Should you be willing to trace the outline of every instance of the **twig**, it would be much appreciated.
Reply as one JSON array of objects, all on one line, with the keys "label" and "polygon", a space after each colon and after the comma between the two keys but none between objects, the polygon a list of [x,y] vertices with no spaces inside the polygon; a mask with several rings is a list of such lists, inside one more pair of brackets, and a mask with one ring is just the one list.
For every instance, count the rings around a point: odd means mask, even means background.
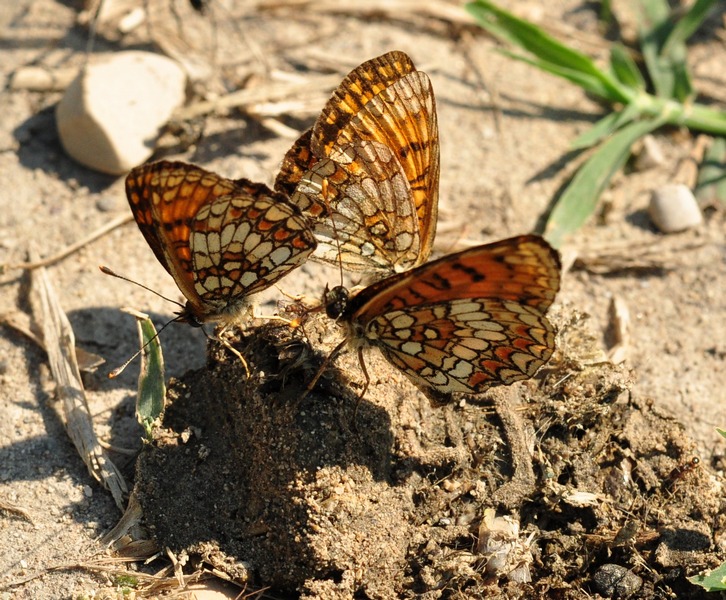
[{"label": "twig", "polygon": [[4,511],[9,513],[14,514],[28,521],[29,523],[34,524],[33,520],[29,513],[23,509],[15,505],[6,502],[0,499],[0,511]]},{"label": "twig", "polygon": [[281,83],[277,82],[249,89],[237,90],[225,96],[211,100],[201,101],[178,109],[172,116],[173,121],[186,121],[206,114],[223,112],[228,109],[285,100],[293,97],[299,101],[299,96],[303,94],[310,94],[312,90],[317,94],[322,90],[331,90],[340,83],[340,74],[314,77],[298,84]]},{"label": "twig", "polygon": [[74,348],[74,333],[43,267],[32,272],[32,287],[40,298],[41,322],[50,366],[56,385],[56,392],[61,402],[60,417],[68,434],[92,476],[109,490],[119,508],[123,508],[123,495],[129,491],[122,475],[100,445],[94,431],[90,412],[82,383]]},{"label": "twig", "polygon": [[26,269],[31,270],[51,265],[59,261],[106,234],[112,230],[124,224],[133,220],[133,215],[129,213],[118,217],[109,222],[84,238],[49,257],[40,260],[23,263],[5,265],[0,268],[0,271],[11,269]]}]

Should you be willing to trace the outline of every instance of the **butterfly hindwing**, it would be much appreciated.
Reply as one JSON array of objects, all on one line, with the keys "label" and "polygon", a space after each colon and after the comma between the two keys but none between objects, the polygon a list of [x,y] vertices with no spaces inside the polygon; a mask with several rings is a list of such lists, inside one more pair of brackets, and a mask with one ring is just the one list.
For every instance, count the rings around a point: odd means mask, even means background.
[{"label": "butterfly hindwing", "polygon": [[495,384],[508,384],[531,377],[550,357],[554,349],[554,329],[545,315],[560,286],[560,264],[558,254],[542,239],[532,234],[477,247],[444,257],[402,274],[392,276],[369,286],[350,299],[339,320],[348,324],[352,338],[378,346],[389,361],[411,378],[419,387],[441,393],[463,392],[478,393]]},{"label": "butterfly hindwing", "polygon": [[248,295],[270,286],[308,257],[314,250],[316,243],[306,218],[285,196],[272,191],[265,186],[244,180],[232,181],[188,163],[162,161],[133,169],[126,179],[127,196],[139,228],[159,261],[172,276],[188,302],[181,318],[194,322],[218,320],[237,312]]}]

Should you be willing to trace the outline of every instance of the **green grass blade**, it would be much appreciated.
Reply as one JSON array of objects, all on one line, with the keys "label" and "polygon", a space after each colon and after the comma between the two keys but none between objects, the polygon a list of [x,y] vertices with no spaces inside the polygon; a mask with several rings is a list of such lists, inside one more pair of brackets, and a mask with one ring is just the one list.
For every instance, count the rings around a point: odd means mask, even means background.
[{"label": "green grass blade", "polygon": [[699,171],[695,194],[700,203],[705,204],[712,204],[719,203],[726,206],[726,139],[720,137],[714,139],[705,154]]},{"label": "green grass blade", "polygon": [[638,67],[625,46],[619,43],[615,43],[611,48],[610,56],[611,66],[613,73],[617,78],[621,82],[628,87],[641,91],[645,91],[646,87],[645,81]]},{"label": "green grass blade", "polygon": [[497,7],[487,0],[476,0],[465,5],[466,9],[478,22],[480,26],[498,38],[520,47],[537,57],[537,66],[548,65],[548,71],[555,73],[559,70],[571,74],[577,72],[599,81],[599,87],[607,91],[606,98],[611,101],[627,102],[630,95],[617,80],[597,67],[591,58],[561,43],[536,26],[513,15]]},{"label": "green grass blade", "polygon": [[656,95],[663,98],[673,98],[673,91],[675,87],[673,74],[670,64],[662,58],[661,51],[673,27],[669,19],[670,9],[666,0],[639,0],[639,31],[640,45],[648,73],[654,86]]},{"label": "green grass blade", "polygon": [[503,49],[501,53],[514,59],[534,66],[540,69],[568,80],[578,85],[587,92],[600,97],[609,102],[625,102],[620,96],[613,96],[610,88],[605,87],[600,79],[583,72],[562,67],[554,64],[511,52]]},{"label": "green grass blade", "polygon": [[578,171],[558,200],[549,216],[545,227],[544,236],[554,247],[559,248],[567,237],[581,227],[595,211],[599,197],[616,171],[624,165],[630,154],[630,148],[636,140],[664,124],[662,119],[655,120],[634,122],[623,128],[601,145]]},{"label": "green grass blade", "polygon": [[603,26],[608,27],[612,24],[613,20],[613,13],[611,0],[601,0],[599,12],[598,19]]},{"label": "green grass blade", "polygon": [[686,43],[688,39],[701,25],[715,4],[715,0],[697,0],[686,14],[673,26],[662,47],[660,54],[662,61],[669,66],[673,76],[673,84],[672,97],[681,102],[687,102],[695,96],[695,91],[693,87],[687,61],[687,48]]},{"label": "green grass blade", "polygon": [[590,129],[582,134],[571,143],[570,148],[573,150],[579,150],[591,147],[616,131],[639,116],[640,112],[639,108],[634,104],[627,104],[623,110],[610,113],[601,119]]},{"label": "green grass blade", "polygon": [[663,0],[641,0],[642,11],[640,25],[641,48],[657,95],[664,98],[671,98],[681,102],[687,102],[695,96],[687,61],[687,40],[700,26],[716,3],[716,0],[697,0],[686,14],[674,24],[671,22],[668,4]]},{"label": "green grass blade", "polygon": [[708,16],[713,7],[716,5],[717,0],[696,0],[689,10],[674,26],[664,43],[661,54],[670,55],[672,51],[672,47],[685,46],[686,42],[697,30]]},{"label": "green grass blade", "polygon": [[141,355],[141,368],[139,377],[137,402],[136,406],[137,418],[149,437],[153,427],[161,418],[164,410],[164,401],[166,393],[163,356],[158,336],[154,326],[149,318],[142,320],[137,318],[137,325],[142,348]]}]

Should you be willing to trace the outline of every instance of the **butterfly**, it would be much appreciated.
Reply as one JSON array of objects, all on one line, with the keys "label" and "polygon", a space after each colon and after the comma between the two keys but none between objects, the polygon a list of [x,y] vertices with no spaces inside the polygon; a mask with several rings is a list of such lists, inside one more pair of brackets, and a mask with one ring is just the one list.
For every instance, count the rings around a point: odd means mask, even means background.
[{"label": "butterfly", "polygon": [[315,257],[353,271],[364,272],[376,278],[407,270],[426,261],[431,253],[437,218],[439,171],[439,140],[435,102],[431,82],[425,73],[416,70],[410,58],[404,52],[394,51],[365,62],[350,73],[335,91],[312,128],[300,137],[285,157],[275,183],[275,189],[284,193],[311,219],[318,244]]},{"label": "butterfly", "polygon": [[381,280],[352,295],[341,285],[326,292],[324,301],[327,314],[346,329],[346,338],[333,352],[334,356],[349,342],[355,348],[368,383],[362,351],[365,346],[376,346],[391,364],[398,368],[418,387],[431,396],[447,396],[453,393],[477,394],[494,385],[508,385],[520,380],[531,378],[553,353],[555,342],[554,328],[545,315],[560,287],[560,262],[558,254],[546,241],[536,235],[524,235],[464,250]]},{"label": "butterfly", "polygon": [[248,296],[272,285],[289,272],[302,264],[315,249],[316,242],[307,220],[284,195],[272,191],[267,186],[242,179],[233,181],[188,163],[162,161],[134,168],[126,178],[126,192],[133,215],[141,232],[158,260],[171,275],[187,301],[176,320],[198,325],[209,322],[234,320],[246,307]]}]

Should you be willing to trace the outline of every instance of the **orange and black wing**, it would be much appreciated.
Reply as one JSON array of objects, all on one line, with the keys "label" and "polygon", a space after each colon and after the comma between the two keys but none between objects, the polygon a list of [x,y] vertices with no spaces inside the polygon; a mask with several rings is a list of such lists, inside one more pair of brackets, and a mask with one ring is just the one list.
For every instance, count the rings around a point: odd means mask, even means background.
[{"label": "orange and black wing", "polygon": [[428,76],[416,70],[409,57],[401,52],[392,52],[362,64],[345,78],[326,105],[313,128],[300,138],[286,156],[276,182],[276,188],[289,194],[295,204],[314,219],[315,232],[319,241],[318,258],[337,263],[339,251],[346,267],[353,270],[386,272],[402,271],[425,261],[430,254],[435,232],[438,202],[439,156],[438,128],[433,91]]},{"label": "orange and black wing", "polygon": [[235,193],[235,184],[215,174],[186,163],[162,161],[134,168],[126,178],[126,193],[133,214],[139,228],[158,260],[172,276],[180,290],[198,313],[204,313],[204,308],[194,286],[194,273],[190,243],[191,227],[201,207],[219,197]]},{"label": "orange and black wing", "polygon": [[221,319],[227,313],[234,313],[247,296],[265,289],[302,264],[315,249],[316,242],[307,220],[284,195],[271,191],[267,186],[238,179],[234,193],[216,198],[201,208],[193,222],[190,242],[195,290],[209,313]]},{"label": "orange and black wing", "polygon": [[282,195],[271,191],[266,186],[241,180],[234,182],[190,164],[164,161],[132,169],[126,180],[127,197],[138,226],[157,258],[172,276],[188,302],[183,317],[199,322],[221,319],[238,311],[246,296],[269,286],[301,263],[314,250],[316,243],[306,218]]},{"label": "orange and black wing", "polygon": [[557,252],[538,236],[520,236],[453,254],[370,286],[351,299],[342,320],[348,322],[355,333],[380,348],[389,361],[411,378],[419,387],[445,394],[456,392],[475,393],[482,392],[492,385],[507,384],[532,377],[550,357],[554,349],[555,330],[545,315],[560,286],[560,263]]}]

